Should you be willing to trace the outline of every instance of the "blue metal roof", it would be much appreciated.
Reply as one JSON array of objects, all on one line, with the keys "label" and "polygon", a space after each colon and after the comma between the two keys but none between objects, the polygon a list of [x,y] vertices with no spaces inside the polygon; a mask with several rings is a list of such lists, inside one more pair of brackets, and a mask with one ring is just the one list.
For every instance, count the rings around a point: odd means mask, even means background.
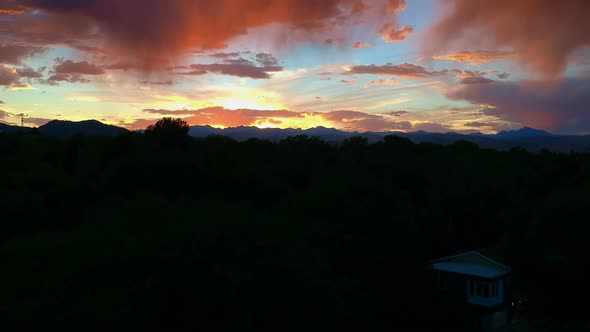
[{"label": "blue metal roof", "polygon": [[498,269],[487,266],[475,264],[471,264],[450,262],[442,262],[440,263],[436,263],[432,265],[433,269],[449,272],[457,273],[467,275],[476,276],[484,278],[493,279],[500,277],[508,273],[509,272],[503,269]]}]

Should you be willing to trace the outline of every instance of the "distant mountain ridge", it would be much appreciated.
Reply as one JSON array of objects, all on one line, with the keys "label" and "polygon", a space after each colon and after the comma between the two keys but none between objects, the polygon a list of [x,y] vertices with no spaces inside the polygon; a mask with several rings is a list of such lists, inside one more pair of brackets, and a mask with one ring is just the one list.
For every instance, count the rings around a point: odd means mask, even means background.
[{"label": "distant mountain ridge", "polygon": [[89,120],[77,122],[57,120],[54,120],[38,128],[39,133],[44,136],[63,137],[70,137],[75,135],[100,136],[117,136],[117,135],[129,132],[127,129],[115,126],[104,124],[96,120]]},{"label": "distant mountain ridge", "polygon": [[516,130],[502,131],[493,136],[499,139],[510,139],[528,137],[542,137],[557,136],[546,131],[540,130],[535,129],[527,127],[523,127],[523,128]]},{"label": "distant mountain ridge", "polygon": [[503,150],[507,150],[514,147],[520,147],[534,152],[544,148],[554,151],[564,152],[575,151],[590,151],[590,135],[580,136],[557,135],[541,130],[525,127],[517,130],[503,131],[496,134],[484,134],[480,133],[462,134],[452,132],[446,133],[433,133],[422,131],[405,133],[401,132],[346,132],[331,128],[318,127],[305,130],[301,129],[281,129],[271,128],[263,129],[255,127],[240,127],[220,129],[208,126],[192,126],[189,133],[192,137],[206,137],[210,135],[223,135],[241,141],[251,138],[265,139],[276,142],[289,136],[299,135],[316,136],[330,143],[337,143],[351,137],[358,136],[366,137],[370,143],[380,142],[386,135],[395,135],[408,138],[415,143],[421,143],[425,142],[439,144],[451,144],[460,140],[464,140],[477,144],[483,148],[489,148]]},{"label": "distant mountain ridge", "polygon": [[98,136],[117,136],[117,135],[130,132],[127,129],[115,126],[105,124],[96,120],[88,120],[76,122],[72,121],[54,120],[37,128],[32,128],[8,125],[0,123],[0,133],[16,133],[37,132],[43,136],[59,137],[64,138],[71,137],[75,135]]},{"label": "distant mountain ridge", "polygon": [[[564,152],[575,151],[590,151],[590,136],[556,135],[548,132],[527,127],[516,130],[503,131],[492,135],[478,133],[466,134],[452,133],[433,133],[421,131],[407,133],[401,132],[347,132],[332,128],[320,127],[308,129],[286,129],[249,127],[245,126],[221,129],[208,126],[191,126],[189,135],[203,138],[212,135],[223,135],[239,141],[243,141],[252,138],[263,139],[277,142],[290,136],[305,135],[312,137],[318,137],[330,143],[339,143],[346,139],[356,136],[366,137],[369,143],[380,142],[386,135],[395,135],[408,138],[415,143],[451,144],[459,140],[465,140],[476,144],[483,148],[489,148],[501,150],[507,150],[513,147],[520,147],[532,151],[537,151],[544,148],[554,151]],[[38,131],[39,135],[66,138],[79,134],[90,136],[113,136],[130,132],[125,128],[104,124],[95,120],[91,120],[78,122],[55,120],[35,129],[13,126],[0,123],[0,133],[17,133]]]}]

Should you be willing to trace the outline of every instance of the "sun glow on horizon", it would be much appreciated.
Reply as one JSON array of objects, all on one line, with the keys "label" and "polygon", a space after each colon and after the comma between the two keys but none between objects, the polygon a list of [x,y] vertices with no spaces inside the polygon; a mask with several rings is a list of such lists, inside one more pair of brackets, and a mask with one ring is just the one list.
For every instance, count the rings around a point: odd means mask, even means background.
[{"label": "sun glow on horizon", "polygon": [[305,130],[322,126],[322,127],[337,128],[337,127],[333,122],[326,119],[319,113],[301,113],[301,117],[293,117],[273,118],[257,120],[253,125],[256,127],[263,129],[273,128],[288,129],[301,129]]}]

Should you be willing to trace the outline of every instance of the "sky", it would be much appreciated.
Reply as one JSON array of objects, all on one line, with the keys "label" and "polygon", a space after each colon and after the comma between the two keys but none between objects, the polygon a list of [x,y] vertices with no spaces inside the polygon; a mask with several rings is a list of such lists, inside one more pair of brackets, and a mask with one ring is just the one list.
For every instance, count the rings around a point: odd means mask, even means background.
[{"label": "sky", "polygon": [[526,126],[561,134],[590,134],[590,1],[584,0],[157,0],[0,0],[0,122],[18,125],[21,112],[26,126],[40,126],[54,119],[76,121],[92,119],[131,129],[142,129],[163,117],[181,117],[192,125],[208,125],[220,128],[243,126],[266,128],[311,128],[320,126],[360,132],[372,131],[494,133]]}]

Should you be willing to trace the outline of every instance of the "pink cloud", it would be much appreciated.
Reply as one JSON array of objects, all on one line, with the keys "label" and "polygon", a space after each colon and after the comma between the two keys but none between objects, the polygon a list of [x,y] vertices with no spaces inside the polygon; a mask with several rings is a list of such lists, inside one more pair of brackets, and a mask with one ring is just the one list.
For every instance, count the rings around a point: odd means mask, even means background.
[{"label": "pink cloud", "polygon": [[429,38],[423,41],[429,53],[450,47],[484,47],[488,49],[508,48],[517,52],[517,59],[521,64],[548,76],[557,76],[565,71],[569,59],[577,50],[590,45],[590,20],[588,20],[590,9],[586,0],[513,0],[508,3],[500,1],[444,0],[445,7],[449,9],[429,31]]},{"label": "pink cloud", "polygon": [[353,49],[360,49],[370,47],[372,46],[372,44],[367,42],[360,41],[356,41],[353,45]]},{"label": "pink cloud", "polygon": [[381,35],[382,39],[387,42],[398,42],[407,39],[410,34],[414,31],[412,27],[407,25],[400,28],[396,28],[394,24],[386,23],[379,31],[379,35]]},{"label": "pink cloud", "polygon": [[22,60],[41,53],[45,51],[45,49],[41,47],[5,44],[7,45],[0,45],[0,63],[11,64],[16,65],[21,64]]}]

